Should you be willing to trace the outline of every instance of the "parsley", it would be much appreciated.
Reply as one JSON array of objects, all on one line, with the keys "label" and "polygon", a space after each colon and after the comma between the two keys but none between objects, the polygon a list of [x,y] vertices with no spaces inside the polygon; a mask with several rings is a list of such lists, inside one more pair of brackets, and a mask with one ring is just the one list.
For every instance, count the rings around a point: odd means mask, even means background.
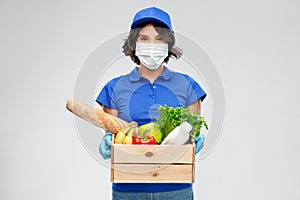
[{"label": "parsley", "polygon": [[157,123],[159,124],[161,128],[162,138],[163,139],[176,127],[180,125],[181,125],[181,123],[186,121],[192,125],[192,129],[189,135],[193,138],[200,135],[200,131],[203,126],[208,130],[208,126],[204,118],[192,112],[187,108],[183,107],[176,107],[176,108],[165,106],[167,105],[163,105],[158,107],[158,111],[160,115],[157,119]]}]

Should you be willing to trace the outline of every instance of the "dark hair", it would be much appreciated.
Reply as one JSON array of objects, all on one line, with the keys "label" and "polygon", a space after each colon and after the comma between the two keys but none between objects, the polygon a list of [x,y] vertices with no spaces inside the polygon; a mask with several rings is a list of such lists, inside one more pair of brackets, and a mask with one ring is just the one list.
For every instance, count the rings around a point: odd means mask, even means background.
[{"label": "dark hair", "polygon": [[[182,50],[178,47],[175,44],[175,38],[174,33],[170,30],[159,25],[154,23],[150,23],[154,26],[155,29],[163,39],[163,40],[167,42],[169,50],[168,55],[163,62],[167,63],[168,62],[170,57],[176,58],[177,59],[181,57],[182,55]],[[140,26],[131,30],[127,39],[124,40],[124,45],[122,46],[123,50],[123,52],[126,56],[130,56],[133,62],[139,65],[140,65],[140,61],[136,55],[135,54],[136,42],[138,37],[141,30],[146,24],[144,24]]]}]

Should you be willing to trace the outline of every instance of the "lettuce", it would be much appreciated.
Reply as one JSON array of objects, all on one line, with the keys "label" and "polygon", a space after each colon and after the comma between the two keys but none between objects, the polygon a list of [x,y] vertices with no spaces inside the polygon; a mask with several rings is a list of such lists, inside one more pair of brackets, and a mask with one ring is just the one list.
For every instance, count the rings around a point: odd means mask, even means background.
[{"label": "lettuce", "polygon": [[164,105],[158,107],[159,117],[157,118],[157,122],[161,128],[162,138],[163,139],[176,127],[180,125],[181,125],[181,123],[185,121],[191,124],[192,125],[192,129],[189,135],[193,138],[200,135],[200,131],[203,126],[208,130],[208,126],[204,118],[190,111],[188,108],[184,107],[177,107],[175,108]]}]

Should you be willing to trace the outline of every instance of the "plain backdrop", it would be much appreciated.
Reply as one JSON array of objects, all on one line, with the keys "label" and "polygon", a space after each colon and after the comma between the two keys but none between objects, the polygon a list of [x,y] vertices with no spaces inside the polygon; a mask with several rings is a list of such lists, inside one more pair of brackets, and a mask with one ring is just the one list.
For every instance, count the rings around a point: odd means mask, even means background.
[{"label": "plain backdrop", "polygon": [[192,39],[203,47],[214,61],[222,79],[226,97],[226,118],[221,138],[209,156],[197,163],[196,180],[194,186],[195,198],[206,200],[224,199],[239,200],[265,199],[280,200],[285,199],[300,200],[300,144],[300,138],[298,124],[300,120],[299,103],[299,78],[300,26],[299,1],[292,0],[214,1],[190,1],[176,0],[172,1],[140,0],[125,1],[119,0],[104,1],[88,0],[84,1],[56,0],[0,0],[0,85],[1,91],[0,162],[0,200],[52,200],[111,199],[111,187],[108,168],[96,161],[86,150],[80,141],[74,125],[74,118],[65,108],[65,102],[72,96],[77,76],[83,63],[94,49],[113,36],[129,30],[130,22],[135,12],[147,6],[158,6],[168,11],[172,17],[174,29]]}]

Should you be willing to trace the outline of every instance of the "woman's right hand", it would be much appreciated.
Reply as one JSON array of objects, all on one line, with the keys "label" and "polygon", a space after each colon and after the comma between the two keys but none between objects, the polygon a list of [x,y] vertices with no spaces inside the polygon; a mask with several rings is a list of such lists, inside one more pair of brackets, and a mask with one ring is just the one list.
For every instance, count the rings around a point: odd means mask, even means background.
[{"label": "woman's right hand", "polygon": [[102,156],[104,159],[108,159],[111,158],[111,147],[112,137],[112,133],[108,132],[104,135],[99,147],[99,151]]}]

